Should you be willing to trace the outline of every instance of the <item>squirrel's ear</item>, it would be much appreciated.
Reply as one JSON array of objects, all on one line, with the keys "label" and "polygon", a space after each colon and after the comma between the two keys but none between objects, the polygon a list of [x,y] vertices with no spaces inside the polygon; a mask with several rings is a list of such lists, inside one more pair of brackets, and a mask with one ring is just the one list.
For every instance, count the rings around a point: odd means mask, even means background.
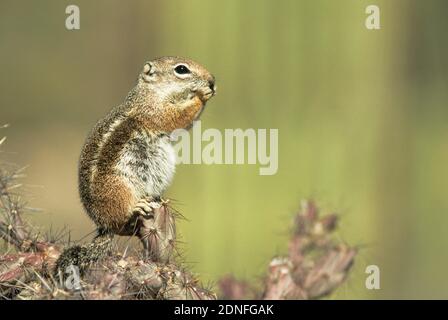
[{"label": "squirrel's ear", "polygon": [[147,81],[149,81],[151,76],[153,75],[155,71],[154,68],[153,64],[147,61],[143,67],[142,74],[142,78]]}]

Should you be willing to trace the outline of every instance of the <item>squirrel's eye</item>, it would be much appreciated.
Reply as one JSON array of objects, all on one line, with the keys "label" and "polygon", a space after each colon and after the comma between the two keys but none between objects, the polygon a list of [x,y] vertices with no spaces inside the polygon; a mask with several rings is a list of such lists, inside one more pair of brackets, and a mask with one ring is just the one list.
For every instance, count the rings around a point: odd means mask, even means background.
[{"label": "squirrel's eye", "polygon": [[181,64],[181,65],[176,66],[175,69],[174,69],[177,74],[187,74],[192,72],[186,67],[187,66]]}]

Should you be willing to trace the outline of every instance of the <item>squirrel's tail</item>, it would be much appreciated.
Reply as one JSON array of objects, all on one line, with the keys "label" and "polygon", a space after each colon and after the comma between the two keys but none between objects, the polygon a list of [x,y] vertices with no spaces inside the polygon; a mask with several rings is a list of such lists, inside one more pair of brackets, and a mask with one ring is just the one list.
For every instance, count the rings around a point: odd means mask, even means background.
[{"label": "squirrel's tail", "polygon": [[109,256],[112,250],[112,244],[113,234],[99,230],[98,234],[90,244],[84,245],[75,245],[64,250],[55,263],[54,275],[57,279],[61,275],[63,276],[66,272],[70,272],[68,268],[77,267],[81,276],[83,275],[88,268],[107,256]]}]

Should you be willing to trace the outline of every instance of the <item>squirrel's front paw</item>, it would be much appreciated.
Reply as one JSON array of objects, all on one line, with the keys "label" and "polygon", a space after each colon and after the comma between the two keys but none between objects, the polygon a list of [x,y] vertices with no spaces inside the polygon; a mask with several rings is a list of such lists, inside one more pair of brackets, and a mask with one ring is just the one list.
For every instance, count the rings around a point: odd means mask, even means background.
[{"label": "squirrel's front paw", "polygon": [[154,212],[154,209],[156,209],[160,207],[159,203],[154,201],[143,199],[141,199],[136,205],[133,210],[133,213],[136,214],[140,215],[144,217],[152,217]]}]

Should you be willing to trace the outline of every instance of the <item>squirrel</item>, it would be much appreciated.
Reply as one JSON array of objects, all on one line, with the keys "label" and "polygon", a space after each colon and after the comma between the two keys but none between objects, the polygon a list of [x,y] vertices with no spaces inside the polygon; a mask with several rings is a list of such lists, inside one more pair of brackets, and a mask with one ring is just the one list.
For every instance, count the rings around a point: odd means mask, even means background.
[{"label": "squirrel", "polygon": [[[215,78],[210,72],[196,62],[181,57],[167,56],[146,62],[138,76],[137,84],[131,90],[122,104],[112,109],[106,117],[98,121],[87,137],[80,156],[78,177],[80,198],[86,212],[97,227],[97,235],[91,247],[98,243],[102,253],[94,254],[86,254],[86,249],[79,246],[70,249],[61,256],[56,264],[57,269],[70,263],[88,265],[91,260],[98,259],[106,253],[105,245],[114,235],[135,236],[136,217],[150,215],[152,211],[152,201],[160,201],[164,192],[171,183],[175,170],[175,153],[170,141],[170,134],[177,129],[189,129],[202,112],[207,101],[216,94]],[[141,239],[145,248],[147,244]]]}]

